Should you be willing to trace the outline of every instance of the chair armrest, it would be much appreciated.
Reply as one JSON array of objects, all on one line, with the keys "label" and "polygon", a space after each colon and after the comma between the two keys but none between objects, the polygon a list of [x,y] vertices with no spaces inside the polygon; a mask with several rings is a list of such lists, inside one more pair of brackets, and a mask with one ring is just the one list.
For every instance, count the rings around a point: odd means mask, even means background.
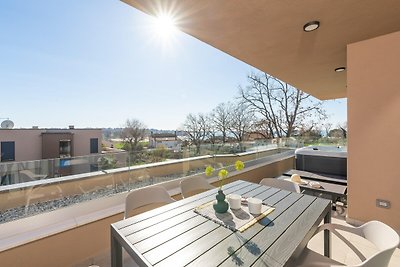
[{"label": "chair armrest", "polygon": [[315,234],[316,234],[324,230],[328,230],[334,233],[336,230],[340,230],[348,232],[364,237],[363,233],[360,227],[351,227],[343,225],[337,224],[324,224],[320,226],[319,226],[316,231]]},{"label": "chair armrest", "polygon": [[344,265],[333,265],[329,263],[325,263],[320,262],[316,263],[308,263],[304,265],[297,265],[297,267],[344,267]]},{"label": "chair armrest", "polygon": [[353,250],[355,254],[359,257],[361,261],[365,261],[366,257],[347,239],[341,234],[336,230],[340,230],[352,233],[362,237],[364,237],[363,231],[362,230],[362,226],[358,227],[351,227],[338,224],[324,224],[320,226],[316,230],[315,234],[316,234],[324,230],[328,230],[334,234],[341,240],[349,247]]}]

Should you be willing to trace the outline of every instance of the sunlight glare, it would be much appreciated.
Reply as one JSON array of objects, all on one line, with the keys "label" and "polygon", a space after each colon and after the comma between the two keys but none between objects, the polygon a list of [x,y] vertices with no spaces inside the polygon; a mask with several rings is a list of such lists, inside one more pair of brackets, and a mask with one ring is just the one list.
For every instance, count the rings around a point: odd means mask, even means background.
[{"label": "sunlight glare", "polygon": [[157,35],[163,42],[170,41],[169,39],[173,38],[177,31],[177,30],[174,19],[172,17],[165,14],[163,14],[156,18],[155,25],[155,30]]}]

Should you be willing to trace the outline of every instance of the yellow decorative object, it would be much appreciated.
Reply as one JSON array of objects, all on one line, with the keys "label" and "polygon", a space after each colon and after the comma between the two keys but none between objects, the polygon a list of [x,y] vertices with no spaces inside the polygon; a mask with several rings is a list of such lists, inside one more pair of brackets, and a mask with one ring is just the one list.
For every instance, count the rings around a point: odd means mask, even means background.
[{"label": "yellow decorative object", "polygon": [[213,167],[209,165],[209,166],[206,167],[205,172],[206,176],[211,176],[213,174],[214,170],[214,168]]},{"label": "yellow decorative object", "polygon": [[[222,190],[223,182],[224,179],[227,178],[227,177],[229,173],[225,168],[223,168],[219,170],[218,175],[220,183],[220,190]],[[238,171],[242,170],[245,167],[243,162],[239,160],[238,159],[235,163],[235,169]],[[205,170],[205,175],[208,176],[212,176],[215,170],[211,165],[208,165]]]},{"label": "yellow decorative object", "polygon": [[239,171],[241,170],[245,167],[243,162],[239,160],[238,159],[235,163],[235,168],[238,172]]},{"label": "yellow decorative object", "polygon": [[218,174],[218,175],[220,179],[221,180],[225,179],[228,175],[228,171],[225,169],[221,169]]}]

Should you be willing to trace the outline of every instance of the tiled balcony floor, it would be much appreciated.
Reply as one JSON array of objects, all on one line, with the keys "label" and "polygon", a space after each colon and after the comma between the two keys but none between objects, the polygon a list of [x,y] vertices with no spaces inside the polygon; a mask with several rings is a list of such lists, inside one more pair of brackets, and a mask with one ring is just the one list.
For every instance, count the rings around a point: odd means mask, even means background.
[{"label": "tiled balcony floor", "polygon": [[[332,236],[332,258],[335,260],[348,265],[353,265],[361,262],[353,251],[343,243],[340,239],[333,235]],[[347,238],[367,257],[372,255],[378,250],[373,245],[366,240],[355,235],[339,231]],[[110,267],[110,251],[106,251],[93,258],[91,258],[73,267],[87,267],[91,265],[102,267]],[[308,245],[309,248],[323,255],[323,233],[319,233],[311,239]],[[392,256],[389,267],[396,267],[400,266],[400,250],[398,247]],[[343,215],[333,214],[332,223],[348,225],[344,219]],[[139,266],[124,252],[124,266],[134,267]]]}]

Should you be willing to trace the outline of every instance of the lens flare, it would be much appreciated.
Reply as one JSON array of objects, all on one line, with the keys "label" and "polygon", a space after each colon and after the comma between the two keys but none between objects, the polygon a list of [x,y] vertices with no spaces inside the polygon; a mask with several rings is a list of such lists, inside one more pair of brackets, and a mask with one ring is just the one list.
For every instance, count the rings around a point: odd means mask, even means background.
[{"label": "lens flare", "polygon": [[173,38],[177,32],[176,24],[174,19],[170,16],[163,14],[159,16],[156,19],[154,24],[155,32],[158,38],[166,42]]}]

